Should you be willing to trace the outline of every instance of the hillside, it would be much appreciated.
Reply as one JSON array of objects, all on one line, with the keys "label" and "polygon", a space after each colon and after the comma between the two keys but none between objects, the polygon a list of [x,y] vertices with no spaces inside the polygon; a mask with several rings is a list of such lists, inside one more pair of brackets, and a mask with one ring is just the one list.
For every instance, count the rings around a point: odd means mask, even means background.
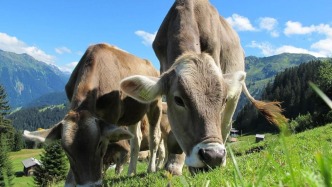
[{"label": "hillside", "polygon": [[20,130],[28,130],[33,131],[39,128],[43,128],[46,129],[57,123],[62,120],[68,111],[69,109],[68,103],[64,104],[54,105],[50,105],[41,107],[34,107],[22,108],[19,110],[15,111],[8,116],[8,117],[12,122],[13,125],[15,129]]},{"label": "hillside", "polygon": [[[188,171],[187,167],[184,167],[183,176],[172,176],[163,171],[155,173],[145,174],[147,166],[146,163],[139,163],[138,168],[138,175],[131,177],[126,176],[127,166],[120,176],[115,176],[114,171],[109,171],[107,177],[103,184],[106,186],[166,186],[265,186],[332,186],[331,181],[327,181],[328,185],[325,182],[323,177],[331,177],[332,155],[330,151],[332,147],[331,140],[332,124],[328,124],[305,132],[291,135],[286,137],[278,134],[266,134],[264,142],[255,143],[255,135],[238,137],[239,141],[234,143],[228,143],[227,163],[226,167],[217,168],[212,171],[205,173],[200,173],[193,176]],[[231,149],[234,156],[231,156]]]},{"label": "hillside", "polygon": [[[332,71],[332,60],[316,60],[305,63],[298,66],[285,69],[283,72],[277,74],[274,80],[266,86],[262,93],[262,100],[273,101],[282,101],[281,106],[284,110],[283,114],[289,119],[295,119],[300,115],[307,115],[307,122],[295,128],[296,131],[300,131],[312,128],[320,124],[324,124],[332,121],[330,110],[324,102],[313,91],[308,84],[309,81],[316,83],[322,90],[325,93],[330,97],[332,96],[332,85],[331,81]],[[252,104],[247,104],[239,114],[236,119],[233,126],[247,133],[260,131],[263,132],[269,132],[278,130],[276,126],[271,124],[254,108]],[[296,122],[302,123],[300,119]]]},{"label": "hillside", "polygon": [[[332,148],[331,140],[332,124],[328,124],[317,128],[300,133],[291,135],[286,137],[278,134],[266,134],[264,142],[255,143],[255,135],[238,137],[238,142],[230,143],[227,144],[228,153],[226,167],[217,168],[209,172],[196,174],[194,176],[189,173],[187,167],[184,167],[182,176],[173,176],[162,170],[155,173],[146,174],[147,162],[138,162],[138,174],[129,178],[126,174],[129,165],[127,164],[120,176],[116,176],[113,170],[108,170],[103,181],[104,186],[133,186],[208,186],[212,187],[217,186],[332,186],[331,181],[323,179],[327,177],[331,177],[332,160],[330,159],[332,155],[330,151]],[[41,150],[23,150],[9,154],[14,165],[14,171],[18,173],[22,172],[21,161],[29,157],[33,156],[37,157]],[[14,180],[14,187],[24,183],[28,187],[33,186],[33,181],[32,177],[16,176]],[[56,185],[57,186],[64,186],[64,181]]]},{"label": "hillside", "polygon": [[[309,62],[310,61],[318,59],[312,55],[304,54],[283,53],[281,54],[268,57],[261,57],[249,56],[245,58],[245,70],[247,74],[246,79],[246,83],[249,90],[253,97],[257,99],[261,98],[262,91],[269,81],[273,80],[277,73],[281,72],[288,68],[300,65],[300,64]],[[237,115],[243,108],[248,101],[243,94],[239,101],[237,109],[234,116],[236,117]]]},{"label": "hillside", "polygon": [[43,95],[55,92],[59,92],[64,91],[64,87],[69,77],[69,75],[62,72],[56,67],[34,59],[34,58],[26,54],[16,54],[11,52],[7,52],[0,50],[0,84],[2,84],[5,89],[7,94],[7,98],[12,109],[13,108],[23,106],[26,104]]},{"label": "hillside", "polygon": [[287,68],[297,66],[303,63],[309,62],[310,61],[318,59],[312,55],[306,54],[302,54],[284,53],[282,54],[276,55],[268,57],[263,57],[261,58],[253,56],[249,56],[245,58],[245,71],[247,72],[246,83],[248,84],[248,88],[255,97],[260,97],[260,92],[263,88],[278,72],[282,72]]}]

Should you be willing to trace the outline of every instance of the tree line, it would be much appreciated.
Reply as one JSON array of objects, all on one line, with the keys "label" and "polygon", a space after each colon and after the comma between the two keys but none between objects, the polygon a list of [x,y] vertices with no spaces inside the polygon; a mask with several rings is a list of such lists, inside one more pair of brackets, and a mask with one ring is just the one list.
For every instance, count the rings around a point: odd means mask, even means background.
[{"label": "tree line", "polygon": [[[58,107],[54,107],[41,109],[25,110],[18,114],[25,114],[23,115],[13,115],[12,118],[18,124],[15,129],[11,119],[7,118],[10,110],[7,99],[7,95],[2,85],[0,85],[0,187],[14,186],[13,182],[14,176],[13,165],[9,157],[9,151],[18,151],[27,146],[22,138],[22,129],[36,130],[36,129],[41,127],[40,123],[46,125],[42,126],[47,128],[55,121],[62,118],[67,110],[67,106],[65,105]],[[36,168],[34,179],[35,184],[39,186],[50,186],[57,182],[65,179],[68,168],[68,164],[59,140],[49,145],[44,146],[44,150],[41,156],[41,166]],[[39,119],[39,124],[34,120],[32,119]],[[34,126],[30,124],[37,124]],[[54,115],[56,112],[57,116]]]},{"label": "tree line", "polygon": [[[289,68],[282,72],[277,74],[273,81],[268,83],[262,93],[262,100],[273,101],[282,101],[281,105],[284,110],[283,114],[289,119],[289,127],[294,132],[299,132],[322,125],[332,121],[332,113],[326,104],[322,100],[309,86],[308,82],[310,81],[316,84],[324,92],[330,97],[332,96],[332,59],[326,60],[316,60],[305,63],[295,67]],[[266,121],[264,117],[253,107],[251,103],[248,103],[239,114],[233,125],[236,128],[241,130],[245,133],[268,132],[278,132],[279,128]]]},{"label": "tree line", "polygon": [[66,103],[61,105],[45,106],[35,107],[23,108],[18,111],[11,114],[7,117],[11,120],[13,125],[15,129],[21,130],[25,130],[34,131],[40,128],[46,129],[49,128],[58,122],[61,121],[68,111],[69,109],[69,105],[70,104]]}]

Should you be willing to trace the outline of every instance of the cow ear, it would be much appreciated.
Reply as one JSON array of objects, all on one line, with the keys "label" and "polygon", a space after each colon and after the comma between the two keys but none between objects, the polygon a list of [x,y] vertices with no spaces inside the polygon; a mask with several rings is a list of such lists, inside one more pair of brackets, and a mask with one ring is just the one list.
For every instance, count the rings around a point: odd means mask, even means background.
[{"label": "cow ear", "polygon": [[144,76],[140,75],[134,75],[136,76],[131,76],[126,78],[121,81],[120,86],[122,90],[123,91],[128,95],[138,101],[144,103],[149,103],[158,99],[161,97],[162,93],[162,86],[161,79],[157,78]]},{"label": "cow ear", "polygon": [[31,132],[26,130],[24,130],[23,135],[24,138],[31,141],[45,143],[51,142],[55,140],[61,139],[62,123],[63,122],[59,122],[59,123],[53,126],[52,128],[48,129],[44,129]]},{"label": "cow ear", "polygon": [[110,125],[105,128],[102,128],[102,133],[104,138],[108,139],[110,143],[119,141],[120,140],[125,140],[130,139],[134,137],[134,135],[127,130],[123,128],[115,126],[116,125]]},{"label": "cow ear", "polygon": [[227,97],[229,99],[236,97],[237,95],[241,93],[242,89],[242,81],[243,83],[246,77],[246,73],[243,71],[238,71],[234,73],[224,74],[223,77],[228,86]]}]

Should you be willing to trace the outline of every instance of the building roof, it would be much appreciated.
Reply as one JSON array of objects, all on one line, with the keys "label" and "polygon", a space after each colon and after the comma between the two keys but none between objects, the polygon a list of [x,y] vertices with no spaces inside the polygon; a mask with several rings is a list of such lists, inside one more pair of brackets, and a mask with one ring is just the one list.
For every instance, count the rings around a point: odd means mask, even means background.
[{"label": "building roof", "polygon": [[264,139],[265,135],[263,134],[256,134],[256,138],[260,138]]},{"label": "building roof", "polygon": [[233,128],[229,131],[235,133],[239,132],[239,130]]},{"label": "building roof", "polygon": [[35,165],[41,165],[40,161],[36,159],[31,157],[31,158],[26,159],[22,161],[22,165],[23,164],[25,168],[28,168]]}]

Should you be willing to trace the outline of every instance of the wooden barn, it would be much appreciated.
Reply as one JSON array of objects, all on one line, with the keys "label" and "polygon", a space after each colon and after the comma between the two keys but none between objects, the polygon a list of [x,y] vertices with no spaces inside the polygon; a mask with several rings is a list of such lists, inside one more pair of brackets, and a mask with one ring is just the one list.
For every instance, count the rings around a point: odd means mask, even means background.
[{"label": "wooden barn", "polygon": [[22,161],[22,163],[24,167],[23,169],[24,175],[29,176],[35,175],[34,174],[34,172],[36,167],[40,167],[41,165],[40,161],[36,159],[31,157],[31,158],[26,159]]},{"label": "wooden barn", "polygon": [[256,143],[257,143],[264,140],[265,136],[264,134],[256,134]]}]

